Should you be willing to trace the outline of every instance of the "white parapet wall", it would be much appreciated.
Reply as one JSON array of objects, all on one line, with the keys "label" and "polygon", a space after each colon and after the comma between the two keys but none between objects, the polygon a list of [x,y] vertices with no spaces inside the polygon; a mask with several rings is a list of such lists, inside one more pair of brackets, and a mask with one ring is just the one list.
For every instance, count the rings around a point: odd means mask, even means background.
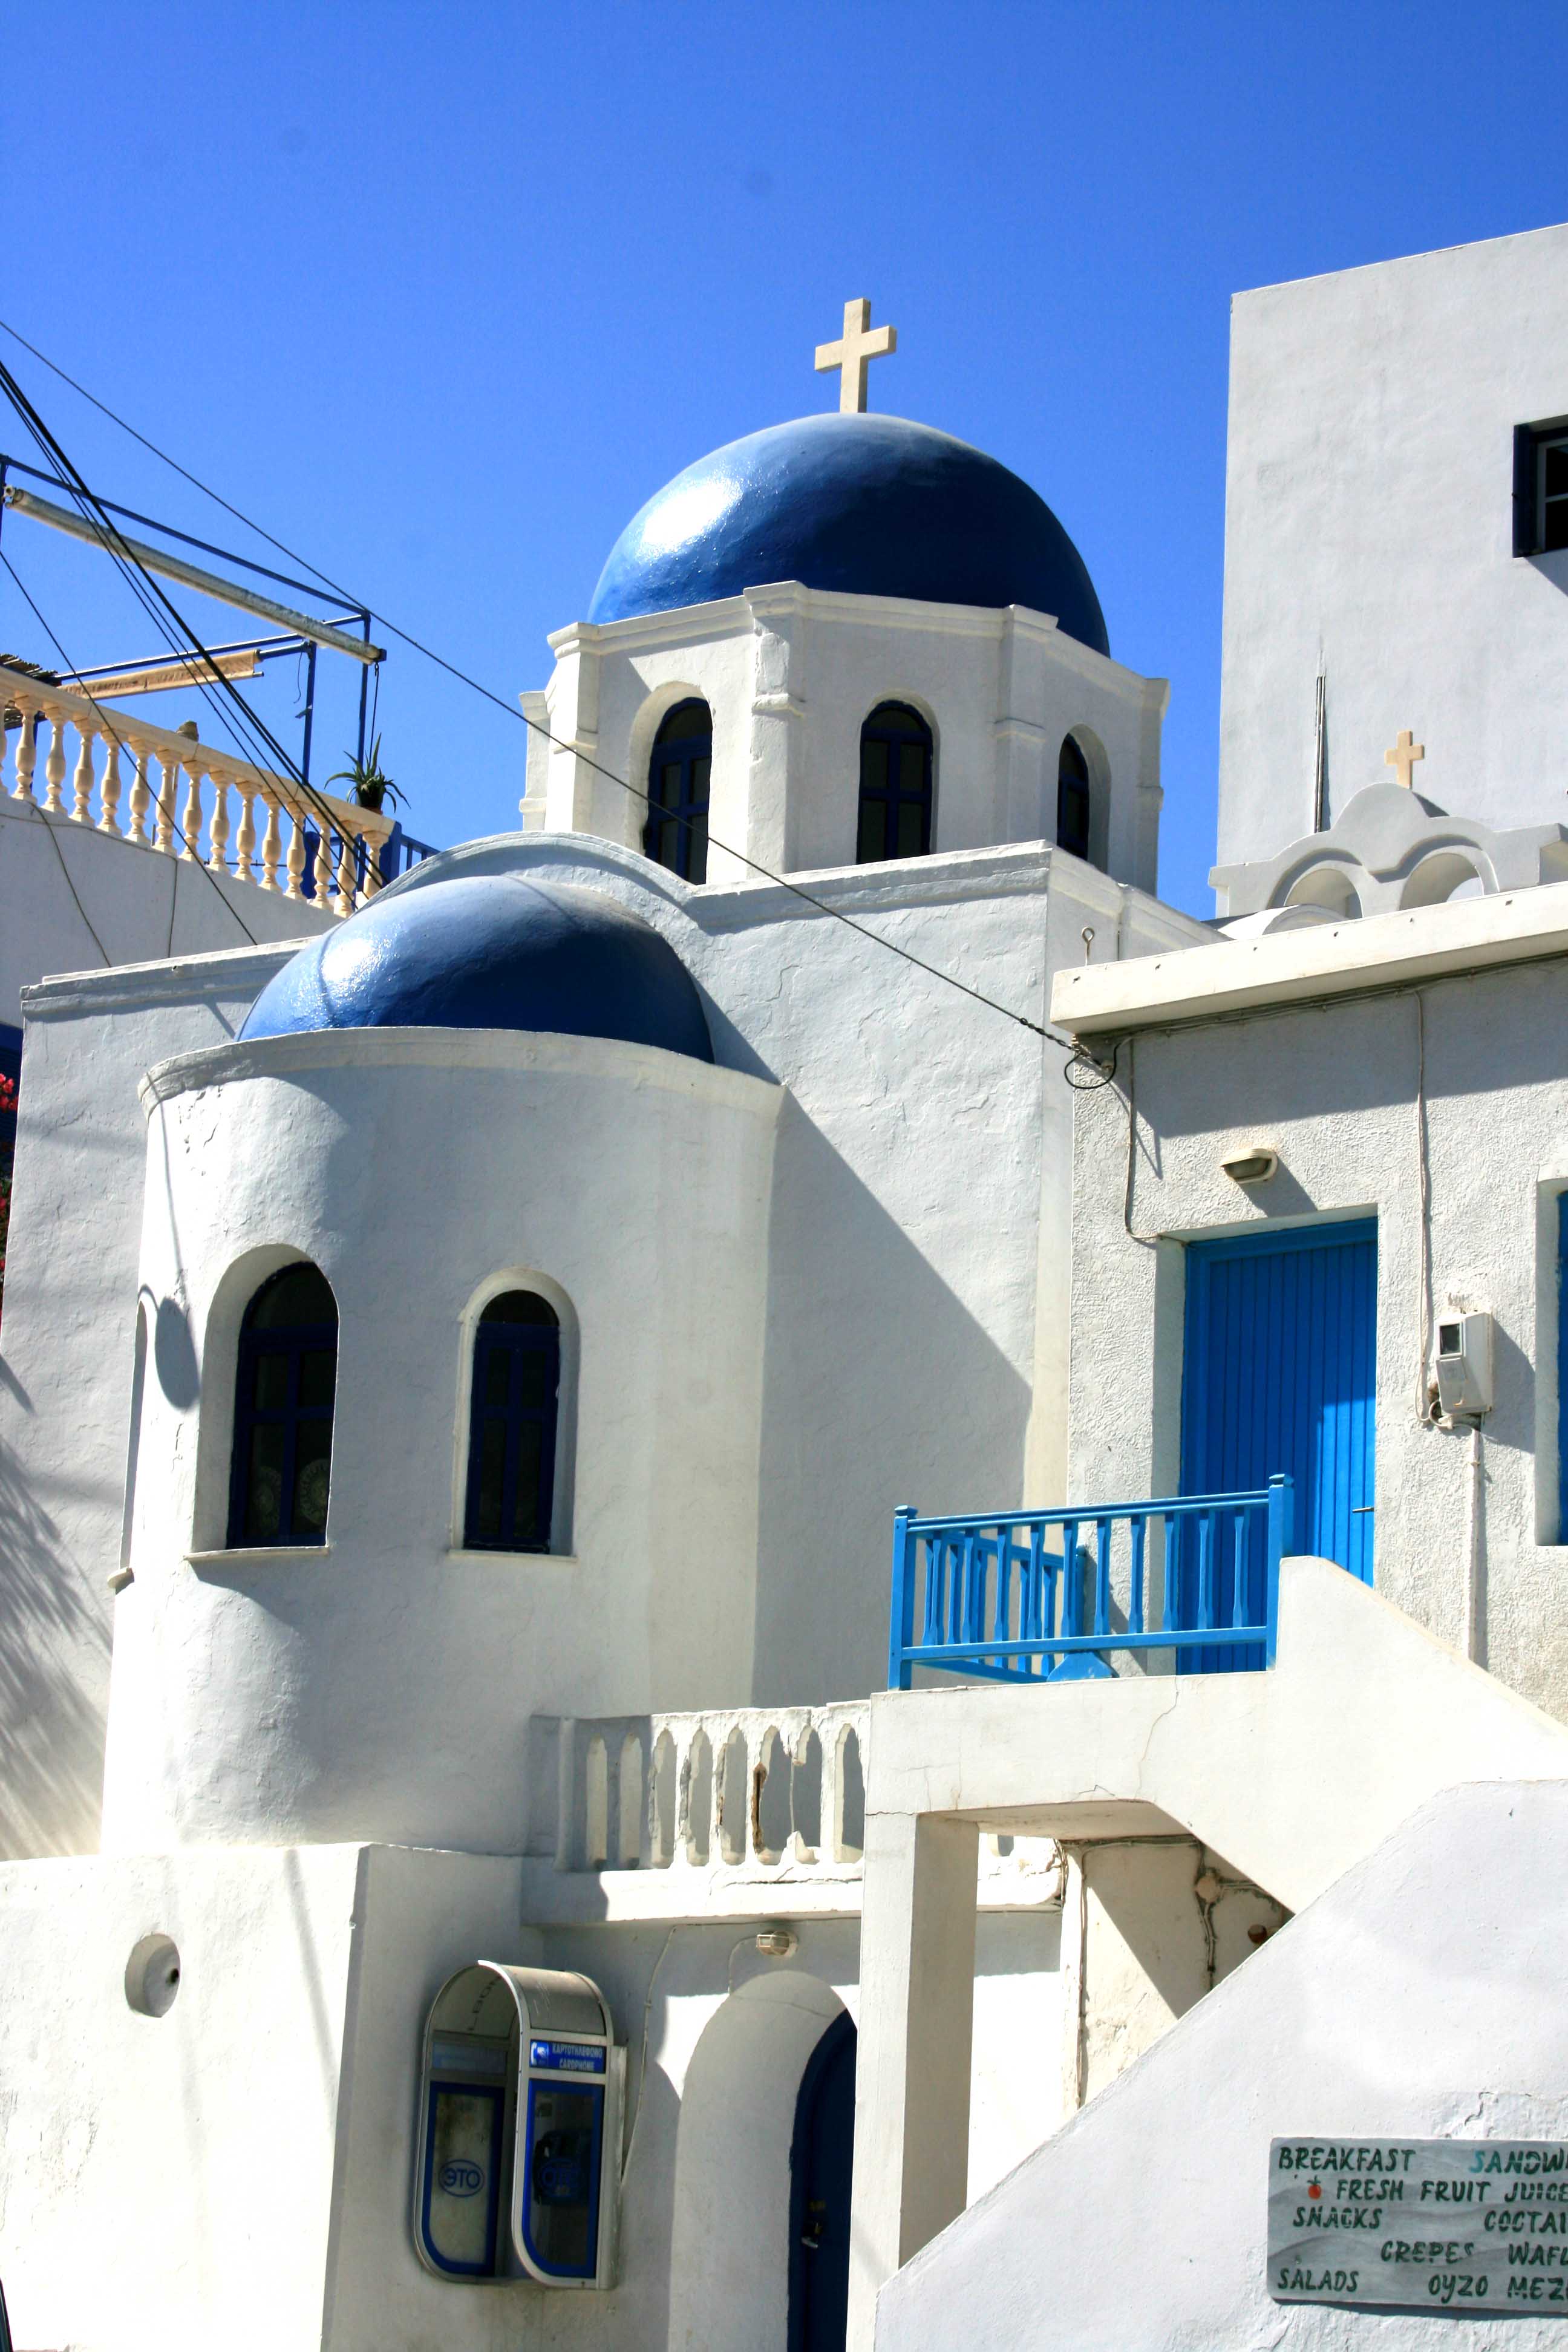
[{"label": "white parapet wall", "polygon": [[[1397,2352],[1483,2352],[1506,2336],[1511,2352],[1542,2352],[1568,2341],[1568,2322],[1542,2304],[1481,2319],[1449,2309],[1374,2314],[1270,2300],[1265,2232],[1271,2139],[1568,2138],[1568,2052],[1556,1956],[1568,1939],[1568,1780],[1448,1788],[1332,1887],[1059,2133],[928,2246],[881,2290],[875,2352],[948,2352],[960,2342],[999,2352],[1147,2352],[1289,2345],[1294,2352],[1340,2352],[1371,2342]],[[1522,2268],[1536,2241],[1489,2232],[1484,2224],[1458,2233],[1474,2241],[1480,2263],[1550,2281],[1563,2271]]]}]

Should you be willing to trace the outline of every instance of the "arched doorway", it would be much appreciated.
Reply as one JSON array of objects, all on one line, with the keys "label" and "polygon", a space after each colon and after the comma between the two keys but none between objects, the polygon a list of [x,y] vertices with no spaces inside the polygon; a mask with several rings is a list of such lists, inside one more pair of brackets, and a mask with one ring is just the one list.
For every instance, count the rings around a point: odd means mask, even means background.
[{"label": "arched doorway", "polygon": [[844,2012],[823,2033],[807,2063],[797,2097],[791,2159],[791,2193],[788,2352],[842,2352],[846,2342],[856,2073],[857,2031],[851,2017]]}]

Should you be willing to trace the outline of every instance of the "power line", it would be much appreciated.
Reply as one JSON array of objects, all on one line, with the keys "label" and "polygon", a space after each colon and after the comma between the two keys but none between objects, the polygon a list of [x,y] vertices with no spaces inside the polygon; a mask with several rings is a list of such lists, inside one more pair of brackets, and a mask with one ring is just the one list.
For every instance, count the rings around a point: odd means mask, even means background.
[{"label": "power line", "polygon": [[[210,675],[192,680],[220,726],[225,726],[242,755],[258,764],[262,746],[281,765],[306,807],[315,814],[324,838],[338,830],[322,797],[306,781],[300,767],[213,658],[195,632],[138,558],[4,362],[0,362],[0,386],[42,454],[57,467],[64,486],[84,519],[104,546],[152,623],[173,652],[195,649]],[[178,636],[171,635],[164,614],[173,620]],[[215,698],[215,685],[226,700]],[[353,855],[345,842],[342,855]]]},{"label": "power line", "polygon": [[[172,800],[166,801],[162,788],[153,796],[153,805],[163,815],[188,855],[189,861],[196,865],[252,945],[261,944],[225,893],[179,823]],[[0,561],[46,634],[67,671],[74,667],[63,646],[2,548]],[[108,967],[113,961],[82,905],[47,812],[39,812],[59,860],[61,870],[83,919]],[[95,705],[117,750],[134,766],[135,754],[113,728],[108,709]],[[174,861],[174,882],[170,915],[169,952],[173,952],[174,919],[180,861]],[[28,714],[22,710],[22,726],[29,724]],[[161,777],[167,782],[160,762]]]},{"label": "power line", "polygon": [[[2,330],[99,411],[207,498],[356,609],[370,612],[381,626],[424,657],[556,748],[564,751],[645,807],[652,807],[648,794],[573,744],[564,743],[544,726],[339,583],[200,479],[42,352],[2,318]],[[752,872],[905,961],[1043,1039],[1059,1042],[1052,1030],[921,957],[742,852],[710,835],[710,844]],[[0,382],[9,393],[16,381],[0,362]],[[237,689],[225,678],[229,693],[247,710]],[[674,819],[689,829],[689,818]]]}]

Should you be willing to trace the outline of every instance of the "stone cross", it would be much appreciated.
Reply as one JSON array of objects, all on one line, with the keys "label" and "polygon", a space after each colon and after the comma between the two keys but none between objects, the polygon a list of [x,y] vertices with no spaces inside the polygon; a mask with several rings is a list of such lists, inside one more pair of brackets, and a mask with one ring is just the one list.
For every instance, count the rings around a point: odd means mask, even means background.
[{"label": "stone cross", "polygon": [[1408,790],[1413,789],[1413,765],[1425,758],[1425,746],[1414,743],[1411,730],[1404,729],[1397,736],[1395,745],[1384,752],[1384,762],[1396,770],[1398,784]]},{"label": "stone cross", "polygon": [[841,413],[865,413],[867,406],[867,377],[868,362],[873,358],[892,353],[897,349],[897,331],[889,325],[869,330],[870,301],[864,298],[845,302],[842,339],[816,347],[815,363],[816,372],[841,371],[839,407]]}]

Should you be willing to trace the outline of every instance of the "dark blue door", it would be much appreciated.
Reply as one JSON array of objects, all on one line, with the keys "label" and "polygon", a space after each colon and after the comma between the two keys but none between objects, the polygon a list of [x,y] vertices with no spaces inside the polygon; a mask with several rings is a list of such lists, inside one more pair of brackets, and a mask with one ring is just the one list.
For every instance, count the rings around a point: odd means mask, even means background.
[{"label": "dark blue door", "polygon": [[855,2024],[847,2013],[834,2021],[811,2053],[798,2095],[792,2151],[788,2352],[843,2352],[846,2344],[857,2040]]},{"label": "dark blue door", "polygon": [[[1376,1246],[1374,1221],[1326,1224],[1191,1244],[1187,1252],[1181,1488],[1185,1495],[1259,1489],[1278,1471],[1294,1479],[1293,1551],[1331,1559],[1369,1584],[1373,1580]],[[1234,1622],[1235,1564],[1227,1544],[1217,1564],[1220,1622]],[[1260,1654],[1198,1652],[1190,1662],[1204,1670],[1263,1664]],[[1262,1620],[1264,1564],[1258,1546],[1244,1570]],[[1177,1566],[1177,1622],[1195,1622],[1188,1604],[1192,1581]]]}]

